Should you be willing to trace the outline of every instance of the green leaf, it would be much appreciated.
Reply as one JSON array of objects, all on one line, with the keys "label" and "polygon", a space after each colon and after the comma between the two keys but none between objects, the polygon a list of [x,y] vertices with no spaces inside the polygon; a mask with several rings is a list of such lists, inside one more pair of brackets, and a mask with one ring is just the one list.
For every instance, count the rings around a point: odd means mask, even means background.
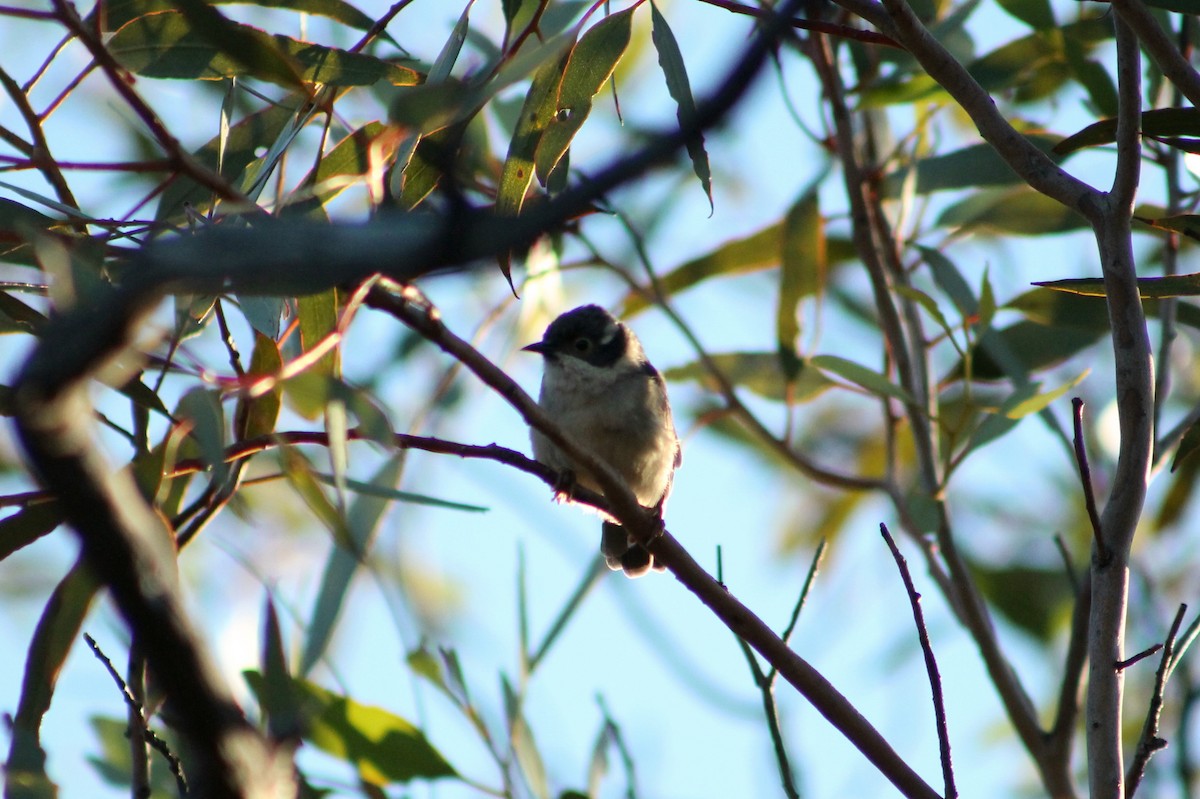
[{"label": "green leaf", "polygon": [[943,331],[957,350],[959,346],[954,336],[954,329],[942,312],[935,299],[924,292],[910,286],[899,285],[895,289],[900,296],[918,303]]},{"label": "green leaf", "polygon": [[1062,233],[1087,228],[1087,223],[1083,216],[1046,196],[1026,187],[1005,192],[985,191],[978,192],[950,206],[938,218],[936,225],[987,235],[1013,234],[1030,236]]},{"label": "green leaf", "polygon": [[1033,413],[1039,412],[1081,382],[1091,370],[1087,368],[1077,376],[1054,389],[1039,393],[1037,384],[1029,384],[1028,388],[1034,389],[1032,395],[1018,399],[1010,398],[1001,409],[1001,413],[1011,419],[1017,420]]},{"label": "green leaf", "polygon": [[1065,53],[1075,80],[1087,90],[1094,114],[1106,116],[1116,116],[1119,105],[1115,83],[1105,66],[1099,61],[1088,57],[1086,50],[1074,38],[1067,38],[1064,43]]},{"label": "green leaf", "polygon": [[[306,418],[315,419],[323,412],[329,400],[331,390],[340,372],[340,351],[338,347],[334,347],[320,357],[300,374],[289,378],[285,385],[286,396],[295,410]],[[321,293],[299,297],[296,302],[300,332],[301,348],[307,353],[336,331],[338,322],[337,295],[335,288]]]},{"label": "green leaf", "polygon": [[[1016,185],[1025,185],[1004,159],[988,144],[976,144],[951,152],[916,160],[917,175],[915,191],[921,195],[942,191]],[[908,163],[902,169],[894,170],[887,175],[882,185],[884,195],[890,198],[898,197],[912,164]],[[1028,135],[1025,140],[1048,155],[1060,138],[1046,135]],[[1060,156],[1051,158],[1057,162],[1061,160]]]},{"label": "green leaf", "polygon": [[51,594],[36,627],[28,650],[20,696],[10,729],[10,746],[5,768],[7,789],[19,785],[24,797],[53,797],[57,791],[45,772],[45,753],[41,747],[40,730],[43,719],[50,707],[57,681],[70,650],[78,639],[82,626],[100,587],[82,560],[76,563]]},{"label": "green leaf", "polygon": [[453,649],[439,648],[437,658],[423,645],[407,654],[406,661],[412,670],[443,692],[447,697],[459,707],[465,709],[471,708],[471,702],[469,693],[457,654]]},{"label": "green leaf", "polygon": [[505,161],[497,194],[496,207],[497,214],[515,216],[521,209],[534,176],[534,158],[538,144],[556,114],[557,90],[568,55],[564,55],[562,59],[549,60],[536,72],[521,109]]},{"label": "green leaf", "polygon": [[300,737],[304,728],[303,709],[293,685],[282,634],[274,603],[269,593],[265,597],[263,615],[263,637],[261,658],[261,682],[257,692],[257,698],[266,720],[268,732],[272,741],[287,741]]},{"label": "green leaf", "polygon": [[[1200,295],[1200,273],[1157,277],[1141,277],[1137,279],[1139,294],[1142,299],[1156,299]],[[1083,296],[1100,297],[1106,296],[1103,278],[1082,278],[1035,282],[1036,285],[1055,291],[1060,291]]]},{"label": "green leaf", "polygon": [[277,379],[283,366],[278,344],[273,340],[255,331],[255,344],[250,364],[245,376],[251,385],[256,378],[272,378],[275,382],[268,390],[256,396],[245,396],[239,397],[235,418],[235,434],[240,441],[274,433],[282,402],[282,387]]},{"label": "green leaf", "polygon": [[879,396],[890,397],[906,403],[913,403],[911,395],[903,388],[893,383],[880,373],[861,365],[838,356],[828,355],[821,355],[812,357],[809,362],[812,366],[837,376]]},{"label": "green leaf", "polygon": [[[386,786],[415,780],[457,776],[457,772],[429,742],[422,731],[405,719],[382,708],[364,704],[301,679],[294,679],[292,685],[304,708],[308,726],[303,738],[323,751],[354,766],[363,781],[373,786]],[[256,696],[262,696],[263,677],[250,670],[243,675]]]},{"label": "green leaf", "polygon": [[[516,216],[522,209],[535,173],[534,161],[538,146],[556,113],[557,89],[570,54],[568,50],[560,57],[550,59],[541,65],[535,73],[521,109],[502,170],[495,205],[497,216]],[[511,286],[511,253],[499,253],[498,258],[500,269]]]},{"label": "green leaf", "polygon": [[[1178,108],[1148,109],[1141,112],[1141,129],[1144,136],[1159,138],[1182,136],[1200,136],[1200,108]],[[1066,154],[1083,148],[1115,143],[1117,123],[1116,118],[1109,118],[1091,124],[1059,142],[1054,149],[1058,154]]]},{"label": "green leaf", "polygon": [[[296,116],[296,109],[288,107],[288,100],[248,115],[230,128],[225,143],[221,175],[231,184],[240,188],[247,187],[254,172],[253,168],[261,165],[262,161],[257,152],[264,142],[275,141]],[[201,186],[188,177],[181,174],[166,186],[162,194],[156,215],[156,221],[174,220],[181,217],[188,205],[196,215],[204,216],[212,209],[213,193],[211,189]],[[218,167],[218,156],[223,138],[218,134],[191,155],[200,166],[215,171]]]},{"label": "green leaf", "polygon": [[[710,253],[685,263],[659,278],[659,284],[664,294],[671,297],[711,277],[723,275],[740,275],[773,267],[780,263],[780,244],[784,228],[782,222],[778,222],[745,237],[726,242]],[[651,306],[644,292],[631,291],[623,300],[620,316],[625,319]]]},{"label": "green leaf", "polygon": [[[352,580],[362,560],[369,552],[379,524],[389,505],[390,497],[374,492],[361,492],[348,511],[346,518],[346,528],[353,548],[348,551],[339,545],[333,547],[327,560],[319,592],[311,614],[299,671],[303,675],[308,674],[324,654],[330,641]],[[402,453],[389,459],[368,483],[373,489],[394,490],[402,472],[404,459]]]},{"label": "green leaf", "polygon": [[954,262],[936,249],[918,245],[922,258],[929,267],[934,280],[942,291],[951,299],[959,313],[965,319],[970,319],[979,312],[979,303],[973,291]]},{"label": "green leaf", "polygon": [[[710,355],[711,361],[732,384],[743,387],[762,397],[779,402],[791,401],[801,403],[813,399],[834,384],[807,362],[801,360],[799,371],[789,379],[782,369],[778,353],[758,352],[735,352]],[[663,372],[665,379],[672,381],[696,381],[711,391],[719,390],[717,385],[702,362],[696,361],[685,365],[668,369]]]},{"label": "green leaf", "polygon": [[1170,472],[1175,472],[1178,467],[1194,453],[1200,448],[1200,421],[1192,424],[1185,432],[1182,438],[1174,456],[1170,468]]},{"label": "green leaf", "polygon": [[193,425],[191,435],[200,448],[201,458],[212,473],[212,484],[220,484],[227,476],[229,467],[225,460],[226,435],[224,409],[217,391],[197,387],[188,391],[180,400],[177,407],[177,415],[190,421]]},{"label": "green leaf", "polygon": [[1073,595],[1070,584],[1061,567],[1039,568],[1020,565],[992,568],[979,563],[971,563],[971,569],[985,597],[1014,625],[1043,642],[1048,642],[1069,616]]},{"label": "green leaf", "polygon": [[1006,328],[989,330],[980,340],[973,354],[971,373],[972,379],[985,381],[1005,379],[1017,373],[1026,374],[1055,366],[1096,343],[1105,331],[1066,326],[1050,326],[1024,319]]},{"label": "green leaf", "polygon": [[257,335],[261,335],[273,340],[278,339],[281,333],[281,322],[283,315],[288,309],[288,299],[283,296],[261,296],[249,294],[237,294],[236,299],[238,308]]},{"label": "green leaf", "polygon": [[371,153],[379,138],[386,130],[384,123],[373,121],[357,129],[340,142],[322,158],[316,168],[307,175],[295,192],[297,196],[288,200],[280,210],[281,215],[295,214],[304,215],[320,211],[330,201],[364,177],[368,177],[379,164],[373,163]]},{"label": "green leaf", "polygon": [[[1110,329],[1106,301],[1103,297],[1046,288],[1037,288],[1022,294],[1007,303],[1006,307],[1019,311],[1029,319],[1048,325],[1061,325],[1105,333]],[[1200,330],[1200,308],[1190,303],[1175,303],[1177,323]],[[1156,299],[1143,299],[1144,312],[1151,317],[1159,317],[1163,305]]]},{"label": "green leaf", "polygon": [[511,43],[519,35],[538,22],[550,0],[503,0],[502,4],[506,25],[505,43]]},{"label": "green leaf", "polygon": [[[655,3],[651,0],[652,24],[652,41],[657,51],[659,65],[663,72],[668,90],[677,107],[677,119],[682,130],[694,129],[697,111],[684,61],[677,41],[666,20]],[[711,172],[702,132],[698,131],[688,139],[686,146],[694,170],[710,203],[710,212],[714,209],[711,180]]]},{"label": "green leaf", "polygon": [[3,321],[4,332],[22,332],[36,334],[46,319],[44,315],[6,292],[0,291],[0,317]]},{"label": "green leaf", "polygon": [[555,112],[539,142],[534,160],[536,173],[543,184],[568,149],[572,140],[590,113],[593,98],[608,80],[628,46],[631,35],[632,15],[636,5],[625,10],[609,15],[586,32],[571,51],[559,88]]},{"label": "green leaf", "polygon": [[549,799],[549,787],[544,763],[530,727],[522,712],[520,699],[506,678],[502,676],[502,686],[509,729],[511,748],[531,794],[537,799]]},{"label": "green leaf", "polygon": [[357,553],[356,546],[349,532],[346,521],[324,493],[308,460],[293,447],[281,447],[278,452],[282,470],[293,488],[297,492],[316,518],[328,529],[337,544],[348,552]]},{"label": "green leaf", "polygon": [[1181,214],[1172,216],[1160,217],[1134,216],[1139,221],[1158,229],[1182,233],[1192,239],[1200,240],[1200,215],[1190,214]]},{"label": "green leaf", "polygon": [[998,0],[1000,7],[1017,19],[1023,22],[1036,30],[1052,29],[1057,26],[1053,11],[1048,0]]},{"label": "green leaf", "polygon": [[1101,41],[1113,38],[1111,25],[1102,20],[1084,19],[1077,22],[1037,31],[1006,43],[968,65],[969,73],[988,91],[1006,91],[1021,90],[1018,94],[1020,100],[1027,101],[1048,95],[1065,83],[1069,76],[1063,42],[1068,38],[1074,39],[1080,53],[1085,53]]},{"label": "green leaf", "polygon": [[234,23],[227,18],[205,0],[178,0],[175,4],[197,38],[216,48],[218,52],[228,57],[249,75],[273,82],[294,89],[303,89],[303,83],[296,64],[262,31]]},{"label": "green leaf", "polygon": [[37,266],[29,242],[29,237],[39,232],[61,231],[67,229],[68,223],[63,220],[50,217],[11,199],[0,198],[0,258],[8,262],[31,266]]},{"label": "green leaf", "polygon": [[800,331],[798,318],[799,304],[804,297],[817,293],[822,289],[827,271],[827,262],[824,231],[824,220],[821,216],[817,192],[811,191],[805,193],[792,207],[785,218],[781,246],[780,290],[777,306],[776,333],[782,368],[789,379],[794,379],[800,372],[801,364],[797,351],[797,341]]},{"label": "green leaf", "polygon": [[[214,80],[251,73],[286,86],[304,82],[341,86],[371,85],[383,81],[399,86],[413,85],[421,79],[417,72],[367,55],[301,41],[280,35],[271,35],[257,29],[227,21],[229,29],[237,33],[232,40],[215,42],[199,31],[183,13],[165,12],[136,19],[119,30],[109,42],[109,51],[130,71],[153,78]],[[291,72],[257,62],[277,57],[292,66]],[[246,67],[246,60],[255,63],[254,68]]]},{"label": "green leaf", "polygon": [[[1179,522],[1185,515],[1200,483],[1200,459],[1190,458],[1177,453],[1172,464],[1169,486],[1159,506],[1153,522],[1153,529],[1159,531]],[[1188,444],[1190,449],[1194,449],[1196,439],[1200,437],[1193,433],[1194,425],[1185,436],[1185,441],[1189,436],[1194,440]]]},{"label": "green leaf", "polygon": [[63,513],[58,501],[32,502],[0,521],[0,561],[57,528],[63,522]]},{"label": "green leaf", "polygon": [[[259,7],[284,9],[301,13],[326,17],[356,29],[366,31],[374,25],[373,19],[343,0],[208,0],[213,5],[238,4],[251,4]],[[115,31],[134,19],[166,11],[174,11],[177,6],[175,0],[107,0],[102,7],[103,12],[100,16],[103,22],[102,30],[107,33]]]},{"label": "green leaf", "polygon": [[[344,480],[345,488],[358,494],[394,501],[465,512],[482,513],[489,511],[488,507],[441,499],[427,495],[393,489],[353,479]],[[334,476],[315,472],[315,477],[321,482],[331,486],[334,482]]]}]

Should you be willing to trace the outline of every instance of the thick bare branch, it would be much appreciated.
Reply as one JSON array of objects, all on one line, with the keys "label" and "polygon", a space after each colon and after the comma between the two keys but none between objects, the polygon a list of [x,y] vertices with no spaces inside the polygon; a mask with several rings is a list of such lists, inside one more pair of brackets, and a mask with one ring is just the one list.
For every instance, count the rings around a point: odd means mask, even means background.
[{"label": "thick bare branch", "polygon": [[1103,197],[1093,221],[1104,277],[1115,362],[1115,385],[1121,441],[1111,492],[1100,518],[1104,552],[1094,553],[1092,565],[1092,603],[1090,623],[1087,716],[1089,781],[1092,799],[1122,799],[1124,775],[1121,741],[1123,673],[1116,665],[1123,661],[1124,635],[1128,595],[1128,556],[1145,501],[1153,447],[1154,382],[1151,345],[1136,281],[1136,266],[1132,249],[1131,216],[1140,167],[1139,126],[1141,109],[1140,54],[1135,37],[1119,16],[1115,20],[1117,39],[1119,115],[1117,133],[1118,164],[1111,194]]},{"label": "thick bare branch", "polygon": [[[28,460],[46,487],[58,496],[67,519],[78,535],[88,564],[110,590],[117,605],[167,692],[182,729],[194,748],[200,765],[197,777],[201,795],[240,797],[286,796],[295,793],[293,767],[289,756],[278,757],[242,714],[188,622],[178,590],[173,539],[158,515],[149,507],[128,472],[115,470],[106,462],[95,434],[86,391],[92,375],[111,362],[104,356],[77,362],[82,368],[66,376],[57,368],[55,352],[44,346],[36,350],[22,371],[13,394],[17,429]],[[118,337],[101,355],[121,353]]]},{"label": "thick bare branch", "polygon": [[1160,70],[1195,106],[1200,106],[1200,75],[1178,48],[1141,0],[1110,0],[1110,4],[1120,17],[1133,31]]},{"label": "thick bare branch", "polygon": [[883,0],[882,4],[891,21],[891,28],[882,31],[899,41],[918,61],[929,75],[952,96],[971,118],[981,135],[1023,180],[1036,190],[1079,212],[1091,221],[1097,217],[1099,193],[1058,166],[1043,152],[1010,125],[997,108],[993,99],[922,23],[906,0]]}]

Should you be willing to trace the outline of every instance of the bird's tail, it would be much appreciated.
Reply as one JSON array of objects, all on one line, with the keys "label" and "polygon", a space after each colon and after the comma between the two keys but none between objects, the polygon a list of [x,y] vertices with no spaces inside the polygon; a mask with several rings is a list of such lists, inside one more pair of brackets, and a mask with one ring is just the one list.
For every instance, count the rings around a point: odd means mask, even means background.
[{"label": "bird's tail", "polygon": [[603,522],[602,527],[601,551],[609,568],[613,570],[623,570],[627,577],[634,578],[642,576],[652,569],[662,571],[665,567],[656,563],[651,553],[628,534],[622,526],[609,522]]}]

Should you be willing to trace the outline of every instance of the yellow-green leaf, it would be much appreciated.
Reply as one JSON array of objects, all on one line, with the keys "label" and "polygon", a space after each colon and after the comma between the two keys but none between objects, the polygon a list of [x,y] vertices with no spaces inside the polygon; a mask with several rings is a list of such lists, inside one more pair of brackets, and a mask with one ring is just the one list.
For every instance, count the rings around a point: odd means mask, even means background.
[{"label": "yellow-green leaf", "polygon": [[559,89],[554,116],[539,142],[534,160],[538,178],[544,184],[551,172],[568,149],[574,137],[590,113],[593,98],[608,80],[628,46],[631,35],[632,15],[636,5],[624,10],[610,15],[587,31],[571,51]]}]

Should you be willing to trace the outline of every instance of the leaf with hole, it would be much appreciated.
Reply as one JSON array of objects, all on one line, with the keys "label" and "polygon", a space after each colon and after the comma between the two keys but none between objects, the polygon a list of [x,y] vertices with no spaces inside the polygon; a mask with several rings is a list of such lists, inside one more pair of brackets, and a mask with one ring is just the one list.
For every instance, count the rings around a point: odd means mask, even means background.
[{"label": "leaf with hole", "polygon": [[534,160],[536,173],[543,184],[570,146],[571,142],[591,111],[593,98],[609,79],[629,44],[634,7],[609,15],[584,33],[571,51],[558,91],[555,112],[538,144]]}]

